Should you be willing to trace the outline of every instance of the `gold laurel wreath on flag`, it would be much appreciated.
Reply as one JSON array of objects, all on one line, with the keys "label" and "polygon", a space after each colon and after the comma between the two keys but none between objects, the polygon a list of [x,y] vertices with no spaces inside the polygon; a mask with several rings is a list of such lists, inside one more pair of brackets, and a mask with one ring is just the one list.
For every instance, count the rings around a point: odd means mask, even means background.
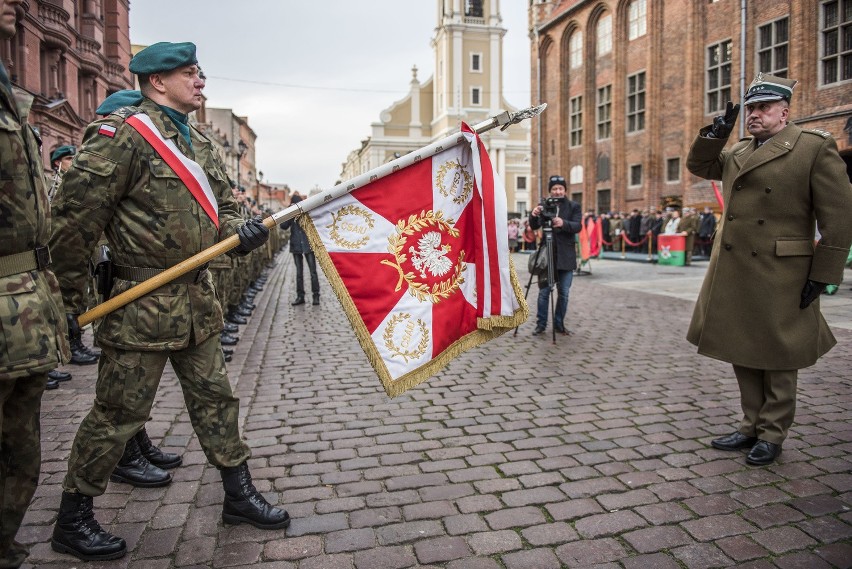
[{"label": "gold laurel wreath on flag", "polygon": [[415,349],[406,351],[399,348],[394,342],[394,333],[397,325],[406,320],[410,320],[411,317],[408,313],[394,314],[389,321],[383,334],[383,339],[387,348],[395,356],[402,357],[407,365],[410,359],[414,360],[423,356],[426,352],[429,342],[429,331],[427,326],[421,319],[417,319],[417,324],[421,333],[421,341]]},{"label": "gold laurel wreath on flag", "polygon": [[355,250],[364,246],[369,240],[369,234],[356,241],[349,241],[343,238],[339,232],[338,223],[342,221],[345,216],[350,215],[361,217],[369,227],[369,229],[373,229],[375,225],[375,221],[372,215],[361,208],[351,204],[341,208],[336,212],[331,212],[332,223],[325,227],[330,229],[329,235],[332,240],[341,247],[346,249]]},{"label": "gold laurel wreath on flag", "polygon": [[408,259],[404,251],[408,238],[416,232],[428,227],[437,227],[453,237],[457,238],[460,234],[458,230],[452,227],[453,219],[444,220],[442,211],[421,211],[420,215],[411,215],[407,222],[401,219],[396,226],[396,233],[388,238],[389,247],[388,251],[395,256],[396,263],[382,259],[381,264],[396,268],[400,277],[394,291],[399,291],[404,280],[409,286],[409,292],[421,302],[428,298],[434,305],[451,295],[465,282],[461,274],[463,269],[465,251],[461,250],[452,277],[434,284],[431,289],[426,283],[416,282],[414,272],[405,273],[401,265]]},{"label": "gold laurel wreath on flag", "polygon": [[472,176],[461,164],[460,160],[450,160],[442,165],[438,170],[436,174],[435,184],[441,194],[445,197],[449,197],[450,192],[444,184],[444,180],[451,169],[455,171],[451,184],[451,188],[455,188],[458,184],[462,190],[452,199],[453,203],[461,205],[466,202],[472,192],[473,186],[473,181]]}]

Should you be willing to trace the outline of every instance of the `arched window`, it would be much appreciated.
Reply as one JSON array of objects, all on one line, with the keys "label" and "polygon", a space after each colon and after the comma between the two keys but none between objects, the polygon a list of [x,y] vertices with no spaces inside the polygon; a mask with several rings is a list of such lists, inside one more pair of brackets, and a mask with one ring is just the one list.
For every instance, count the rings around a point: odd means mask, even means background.
[{"label": "arched window", "polygon": [[596,30],[597,34],[597,56],[599,57],[611,53],[612,49],[612,18],[611,14],[607,14],[599,19]]},{"label": "arched window", "polygon": [[630,41],[646,34],[646,24],[647,16],[646,0],[634,0],[630,5],[628,11],[628,37]]},{"label": "arched window", "polygon": [[582,32],[578,30],[571,34],[569,41],[569,61],[570,69],[576,69],[582,66],[583,62],[583,41]]}]

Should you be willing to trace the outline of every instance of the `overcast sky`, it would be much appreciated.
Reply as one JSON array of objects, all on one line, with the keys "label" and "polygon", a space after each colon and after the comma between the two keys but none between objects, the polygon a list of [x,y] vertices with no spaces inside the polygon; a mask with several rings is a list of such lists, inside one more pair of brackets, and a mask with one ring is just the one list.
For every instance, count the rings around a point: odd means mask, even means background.
[{"label": "overcast sky", "polygon": [[[197,44],[199,62],[208,78],[205,93],[209,107],[232,108],[237,115],[246,116],[257,135],[257,166],[268,182],[289,184],[292,189],[304,192],[318,184],[323,190],[332,186],[340,174],[342,161],[370,135],[370,123],[377,121],[381,111],[408,94],[412,65],[416,65],[421,83],[435,73],[430,43],[437,23],[437,0],[171,0],[133,0],[130,11],[130,42],[147,45],[160,41],[191,41]],[[520,108],[529,106],[529,43],[526,34],[526,0],[501,0],[503,25],[508,31],[504,38],[504,95],[510,104]]]}]

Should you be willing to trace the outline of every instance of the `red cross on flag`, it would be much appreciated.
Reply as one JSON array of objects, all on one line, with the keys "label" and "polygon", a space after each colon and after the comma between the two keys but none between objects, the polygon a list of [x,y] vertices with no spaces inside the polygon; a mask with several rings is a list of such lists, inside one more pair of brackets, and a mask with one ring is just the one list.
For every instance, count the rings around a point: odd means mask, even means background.
[{"label": "red cross on flag", "polygon": [[319,261],[340,300],[362,346],[389,396],[396,396],[438,372],[456,356],[523,323],[529,314],[509,256],[505,191],[478,136],[466,124],[462,125],[463,142],[372,182],[311,211],[300,219]]}]

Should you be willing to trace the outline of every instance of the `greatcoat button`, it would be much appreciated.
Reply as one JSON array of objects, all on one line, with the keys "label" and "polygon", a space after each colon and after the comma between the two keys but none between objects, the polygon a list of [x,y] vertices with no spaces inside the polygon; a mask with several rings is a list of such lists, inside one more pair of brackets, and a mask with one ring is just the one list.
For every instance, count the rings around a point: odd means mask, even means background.
[{"label": "greatcoat button", "polygon": [[759,219],[758,222],[758,224],[763,225],[765,222],[765,220],[763,219]]},{"label": "greatcoat button", "polygon": [[752,251],[751,254],[753,256],[757,256],[758,253],[756,251]]},{"label": "greatcoat button", "polygon": [[732,214],[729,214],[728,219],[729,221],[733,221],[734,217]]},{"label": "greatcoat button", "polygon": [[771,193],[772,189],[768,187],[764,189],[766,193]]},{"label": "greatcoat button", "polygon": [[727,250],[731,250],[732,246],[729,244],[725,244],[724,247]]},{"label": "greatcoat button", "polygon": [[734,188],[738,191],[740,191],[742,189],[742,185],[738,185]]}]

